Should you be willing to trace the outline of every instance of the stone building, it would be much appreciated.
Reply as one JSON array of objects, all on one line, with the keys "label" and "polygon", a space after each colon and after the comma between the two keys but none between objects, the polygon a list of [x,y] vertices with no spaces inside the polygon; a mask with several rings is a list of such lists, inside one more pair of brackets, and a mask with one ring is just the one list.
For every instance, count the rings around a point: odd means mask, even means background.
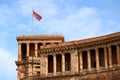
[{"label": "stone building", "polygon": [[60,35],[25,35],[19,36],[17,37],[18,45],[18,61],[16,61],[17,68],[18,72],[18,80],[120,80],[120,32],[116,32],[118,33],[113,33],[111,34],[98,37],[91,38],[87,39],[79,40],[64,42],[64,36]]}]

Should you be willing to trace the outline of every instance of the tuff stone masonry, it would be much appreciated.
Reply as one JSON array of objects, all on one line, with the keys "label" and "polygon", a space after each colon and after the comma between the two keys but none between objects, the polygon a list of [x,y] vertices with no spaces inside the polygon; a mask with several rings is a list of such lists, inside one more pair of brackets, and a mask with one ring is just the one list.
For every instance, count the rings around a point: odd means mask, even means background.
[{"label": "tuff stone masonry", "polygon": [[116,32],[118,33],[113,33],[111,34],[98,37],[80,40],[79,40],[64,42],[64,37],[61,35],[25,35],[19,36],[17,37],[18,45],[18,59],[16,62],[18,73],[18,80],[120,80],[120,32]]}]

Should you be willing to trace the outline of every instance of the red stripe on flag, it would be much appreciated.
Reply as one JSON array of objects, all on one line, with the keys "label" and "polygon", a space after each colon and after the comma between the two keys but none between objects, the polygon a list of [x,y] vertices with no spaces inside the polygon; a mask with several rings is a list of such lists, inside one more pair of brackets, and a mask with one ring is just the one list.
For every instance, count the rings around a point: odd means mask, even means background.
[{"label": "red stripe on flag", "polygon": [[41,16],[37,13],[34,11],[33,10],[33,15],[39,22],[42,18],[42,16]]}]

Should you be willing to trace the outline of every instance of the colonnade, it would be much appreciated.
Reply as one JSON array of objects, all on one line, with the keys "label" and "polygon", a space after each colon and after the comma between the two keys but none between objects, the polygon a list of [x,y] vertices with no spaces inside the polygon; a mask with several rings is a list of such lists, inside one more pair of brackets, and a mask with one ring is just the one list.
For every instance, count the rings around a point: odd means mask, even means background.
[{"label": "colonnade", "polygon": [[[88,70],[86,71],[92,71],[92,69],[99,71],[102,69],[100,69],[101,67],[105,69],[117,67],[120,67],[120,45],[116,44],[117,45],[112,45],[105,47],[107,46],[103,47],[93,48],[81,50],[78,50],[79,57],[78,60],[79,58],[78,62],[79,64],[78,68],[80,69],[77,69],[81,72],[86,69]],[[54,57],[52,58],[53,60],[53,64],[52,68],[53,66],[53,71],[49,72],[49,70],[47,70],[46,75],[50,73],[53,73],[55,75],[59,72],[55,71],[57,70],[57,65],[56,67],[57,61],[56,55],[58,54],[52,54],[54,55],[50,54]],[[66,72],[65,68],[66,68],[65,62],[66,62],[65,60],[66,58],[64,53],[59,54],[63,57],[61,58],[62,62],[61,60],[62,67],[61,65],[62,70],[60,72],[64,73]],[[86,51],[87,53],[86,58],[87,56],[86,64],[87,62],[87,68],[83,68],[85,67],[84,57],[82,56],[84,55],[83,51]],[[49,69],[50,65],[48,65],[49,59],[48,61],[48,57],[46,57],[47,59],[47,64],[46,62],[47,68],[45,69]],[[70,57],[73,57],[71,55],[71,54],[70,52]],[[75,64],[76,63],[69,63],[71,64]],[[71,65],[69,65],[70,67],[71,70]],[[71,62],[71,58],[70,58],[70,62]],[[72,54],[74,54],[73,52]],[[71,71],[70,69],[69,71]]]},{"label": "colonnade", "polygon": [[[38,48],[39,50],[41,46],[44,46],[48,44],[46,43],[18,43],[18,61],[20,61],[21,60],[23,55],[22,50],[22,45],[24,44],[25,45],[24,49],[26,46],[26,52],[23,53],[27,53],[23,56],[27,57],[34,56],[35,57],[39,57],[38,52]],[[34,47],[34,51],[33,49],[34,54],[32,55],[31,56],[32,53],[30,51],[30,47]],[[31,46],[29,45],[33,44],[33,46]],[[40,45],[39,46],[39,44],[40,44]]]},{"label": "colonnade", "polygon": [[[46,61],[46,68],[47,66],[46,70],[47,68],[46,74],[51,73],[53,73],[55,75],[60,72],[61,74],[61,71],[64,75],[65,71],[70,71],[70,64],[71,66],[70,62],[71,64],[70,58],[70,56],[71,58],[70,53],[63,53],[65,54],[60,54],[48,55],[46,58],[47,63]],[[58,55],[59,55],[59,56],[58,57]]]},{"label": "colonnade", "polygon": [[[107,47],[102,47],[104,55],[103,58],[104,56],[104,60],[103,64],[105,65],[101,66],[100,65],[100,54],[101,56],[99,49],[100,48],[96,48],[94,49],[95,51],[95,62],[96,66],[93,68],[97,68],[95,69],[99,71],[100,69],[100,67],[104,67],[105,69],[109,68],[113,68],[115,66],[113,65],[120,66],[120,45],[112,45]],[[86,49],[87,55],[88,71],[91,71],[92,69],[92,63],[91,65],[92,61],[91,63],[92,60],[90,55],[92,54],[90,51],[91,49],[87,50]],[[85,69],[82,67],[84,66],[83,63],[84,65],[83,60],[84,60],[82,55],[83,55],[82,51],[79,52],[80,56],[79,54],[80,60],[80,70],[81,70]]]},{"label": "colonnade", "polygon": [[[113,68],[114,66],[112,65],[115,65],[120,66],[120,45],[116,44],[112,45],[106,46],[103,47],[100,47],[101,48],[102,48],[103,50],[102,54],[103,52],[104,56],[102,56],[103,60],[99,58],[101,58],[101,53],[100,52],[99,47],[98,48],[91,48],[93,49],[89,48],[91,49],[78,50],[79,58],[78,57],[79,61],[78,59],[79,66],[78,67],[79,69],[77,70],[83,71],[85,66],[85,61],[83,57],[84,57],[83,51],[86,51],[87,53],[86,58],[87,56],[86,64],[87,62],[87,68],[85,68],[89,71],[92,71],[93,66],[96,69],[94,70],[98,70],[99,72],[101,65],[101,63],[99,62],[103,61],[103,64],[105,65],[101,66],[105,68],[105,69],[109,68]],[[71,69],[71,65],[69,64],[74,64],[72,63],[71,62],[71,53],[69,53],[70,55],[70,60],[69,63],[68,61],[69,65],[66,65],[67,63],[66,64],[67,58],[66,60],[67,56],[66,58],[65,53],[60,53],[61,57],[61,71],[59,72],[65,73],[66,71],[70,71],[72,70],[67,70],[66,67],[68,66],[69,68],[70,69]],[[22,44],[25,44],[26,46],[26,54],[24,55],[29,56],[30,56],[30,45],[31,43],[18,43],[18,60],[19,62],[22,58],[23,54],[21,54],[22,52]],[[52,74],[53,72],[55,76],[57,72],[57,68],[58,68],[56,64],[57,64],[57,61],[56,54],[52,55],[53,57],[53,70]],[[38,57],[38,45],[39,47],[38,43],[33,43],[31,44],[34,44],[34,49],[35,53],[34,51],[35,55],[33,56]],[[46,73],[47,74],[49,73],[49,69],[48,71],[50,65],[48,65],[48,57],[45,58],[47,58],[47,62],[46,64],[47,68]],[[93,55],[93,53],[94,53],[94,61],[91,55]],[[41,44],[44,46],[47,44]],[[95,51],[93,52],[92,54],[91,50]]]}]

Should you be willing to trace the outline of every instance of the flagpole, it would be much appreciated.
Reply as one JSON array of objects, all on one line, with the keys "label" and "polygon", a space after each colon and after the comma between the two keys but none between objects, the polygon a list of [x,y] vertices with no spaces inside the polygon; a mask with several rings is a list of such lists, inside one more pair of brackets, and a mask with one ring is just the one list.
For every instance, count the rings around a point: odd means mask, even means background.
[{"label": "flagpole", "polygon": [[33,21],[34,23],[33,19],[34,20],[33,18],[36,18],[39,22],[42,18],[42,16],[41,16],[37,13],[33,10],[35,9],[32,9],[32,33],[33,35],[33,29],[34,25]]},{"label": "flagpole", "polygon": [[32,35],[33,33],[33,8],[32,10]]}]

